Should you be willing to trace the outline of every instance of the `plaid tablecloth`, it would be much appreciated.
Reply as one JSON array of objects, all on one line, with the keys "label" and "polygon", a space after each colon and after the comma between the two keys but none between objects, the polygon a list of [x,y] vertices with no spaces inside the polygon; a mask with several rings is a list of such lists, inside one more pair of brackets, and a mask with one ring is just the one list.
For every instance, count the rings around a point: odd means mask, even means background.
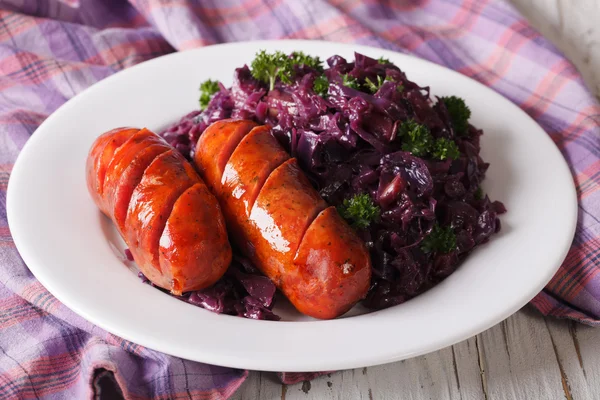
[{"label": "plaid tablecloth", "polygon": [[[365,44],[410,53],[458,71],[487,85],[513,101],[540,123],[562,151],[573,173],[579,196],[579,218],[575,240],[562,268],[545,289],[531,303],[544,314],[569,318],[595,326],[600,322],[600,107],[586,89],[578,72],[550,43],[533,30],[507,2],[495,0],[129,0],[0,0],[0,398],[80,399],[99,396],[110,397],[119,391],[128,399],[165,398],[223,399],[229,397],[247,377],[247,371],[217,367],[178,359],[130,343],[93,326],[67,309],[38,283],[18,256],[7,225],[5,204],[7,183],[13,164],[25,142],[43,120],[68,99],[107,76],[142,61],[168,53],[222,42],[258,39],[306,38]],[[314,377],[309,374],[279,374],[282,381],[289,383]],[[105,383],[116,382],[112,389]]]}]

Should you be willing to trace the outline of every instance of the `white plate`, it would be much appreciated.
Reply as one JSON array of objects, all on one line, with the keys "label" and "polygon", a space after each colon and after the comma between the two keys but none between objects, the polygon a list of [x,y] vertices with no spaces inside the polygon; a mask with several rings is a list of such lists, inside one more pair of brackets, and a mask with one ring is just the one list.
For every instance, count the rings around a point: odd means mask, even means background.
[{"label": "white plate", "polygon": [[[549,281],[565,257],[573,237],[577,212],[577,202],[572,178],[565,161],[546,133],[529,117],[509,101],[484,86],[457,73],[422,60],[384,50],[354,45],[309,41],[271,41],[219,45],[165,56],[126,70],[103,81],[69,101],[45,121],[26,144],[12,172],[8,192],[8,217],[13,238],[23,259],[40,282],[63,303],[88,320],[117,335],[137,343],[179,357],[225,366],[272,371],[308,371],[353,368],[390,362],[433,351],[475,335],[508,317],[535,296]],[[472,123],[484,129],[482,157],[491,164],[484,187],[493,199],[503,200],[509,211],[502,218],[503,229],[490,243],[476,250],[458,270],[435,288],[404,304],[379,312],[327,321],[310,320],[285,312],[287,322],[254,321],[230,316],[218,315],[182,302],[140,282],[134,271],[124,266],[122,251],[125,247],[109,221],[102,216],[87,193],[84,170],[87,152],[95,138],[107,129],[127,125],[159,130],[198,106],[198,84],[209,77],[230,84],[234,68],[250,62],[257,49],[301,50],[324,59],[336,53],[353,60],[353,50],[374,57],[386,56],[403,69],[412,81],[431,86],[433,95],[457,95],[465,98],[473,113]]]}]

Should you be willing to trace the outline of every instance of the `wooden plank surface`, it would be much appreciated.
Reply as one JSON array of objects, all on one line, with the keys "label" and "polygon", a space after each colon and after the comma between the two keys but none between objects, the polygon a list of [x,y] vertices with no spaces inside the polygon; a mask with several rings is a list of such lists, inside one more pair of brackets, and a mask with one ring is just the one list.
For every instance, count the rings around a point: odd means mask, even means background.
[{"label": "wooden plank surface", "polygon": [[281,385],[274,373],[251,372],[249,379],[235,395],[233,400],[276,399],[288,400],[403,399],[417,400],[432,399],[455,399],[468,400],[491,399],[600,399],[600,382],[596,379],[600,374],[600,330],[579,325],[569,321],[543,317],[527,307],[503,322],[477,336],[431,354],[386,365],[341,371],[306,382],[290,385]]},{"label": "wooden plank surface", "polygon": [[[505,321],[478,335],[455,345],[427,355],[386,365],[337,372],[311,381],[292,385],[282,385],[273,373],[251,372],[250,377],[234,396],[233,400],[276,399],[286,400],[409,399],[419,400],[432,399],[489,400],[518,399],[568,399],[600,399],[600,345],[600,330],[569,321],[543,317],[528,306]],[[600,98],[600,0],[511,0],[536,29],[553,42],[579,69],[592,92]]]}]

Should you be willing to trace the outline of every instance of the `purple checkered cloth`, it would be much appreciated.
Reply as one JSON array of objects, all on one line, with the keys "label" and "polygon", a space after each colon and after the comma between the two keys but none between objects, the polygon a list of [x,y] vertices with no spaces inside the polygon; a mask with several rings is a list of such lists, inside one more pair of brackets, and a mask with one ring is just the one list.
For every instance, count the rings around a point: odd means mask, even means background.
[{"label": "purple checkered cloth", "polygon": [[[183,360],[138,346],[108,333],[83,320],[57,301],[31,274],[16,250],[7,225],[5,203],[8,178],[18,153],[39,124],[60,105],[94,83],[131,65],[168,53],[211,44],[241,40],[303,38],[365,44],[410,53],[456,70],[489,86],[519,105],[545,129],[568,161],[576,183],[579,200],[579,217],[575,240],[561,270],[531,303],[544,314],[569,318],[592,325],[600,324],[600,107],[586,89],[579,73],[550,43],[533,30],[508,3],[498,0],[203,0],[0,0],[0,305],[0,398],[80,399],[93,397],[139,399],[227,399],[245,379],[248,372]],[[313,378],[316,374],[281,374],[285,384]]]}]

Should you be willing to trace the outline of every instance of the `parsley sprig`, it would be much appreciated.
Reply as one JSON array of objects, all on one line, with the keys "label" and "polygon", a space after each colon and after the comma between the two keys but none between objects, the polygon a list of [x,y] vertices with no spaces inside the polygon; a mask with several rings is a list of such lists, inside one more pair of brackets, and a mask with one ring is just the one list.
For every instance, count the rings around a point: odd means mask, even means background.
[{"label": "parsley sprig", "polygon": [[290,58],[293,65],[303,66],[307,66],[316,70],[319,72],[323,72],[322,62],[319,57],[315,57],[307,55],[300,51],[291,54]]},{"label": "parsley sprig", "polygon": [[485,195],[481,187],[478,187],[474,193],[474,198],[479,201],[483,199]]},{"label": "parsley sprig", "polygon": [[216,93],[220,90],[218,82],[210,79],[202,82],[200,86],[200,90],[201,94],[199,100],[200,106],[202,109],[206,108],[212,97]]},{"label": "parsley sprig", "polygon": [[459,158],[460,154],[459,150],[457,146],[454,141],[444,138],[438,138],[435,142],[432,149],[432,156],[435,158],[440,160],[451,159],[455,160],[455,159]]},{"label": "parsley sprig", "polygon": [[456,96],[450,96],[448,97],[443,97],[439,100],[443,101],[448,111],[452,125],[454,130],[458,136],[463,136],[467,134],[471,112],[469,108],[466,104],[464,100]]},{"label": "parsley sprig", "polygon": [[363,229],[368,227],[373,222],[379,218],[380,212],[380,208],[376,205],[374,203],[369,195],[365,193],[361,194],[358,194],[349,199],[345,199],[342,205],[338,206],[338,211],[342,217],[348,221],[353,227]]},{"label": "parsley sprig", "polygon": [[438,252],[439,253],[448,253],[456,249],[456,237],[451,227],[442,227],[436,223],[430,233],[423,240],[421,244],[421,249],[426,253]]},{"label": "parsley sprig", "polygon": [[460,155],[458,147],[454,141],[444,138],[434,139],[429,130],[425,125],[420,124],[413,120],[409,120],[402,123],[399,128],[398,136],[402,142],[402,150],[408,152],[417,157],[425,157],[430,156],[439,160],[452,159],[457,159]]},{"label": "parsley sprig", "polygon": [[399,128],[399,135],[402,141],[402,150],[409,152],[415,156],[420,157],[424,157],[429,154],[434,142],[433,138],[428,128],[424,125],[420,124],[413,120],[409,120],[402,123]]},{"label": "parsley sprig", "polygon": [[314,92],[322,97],[326,97],[328,93],[329,86],[329,82],[326,76],[325,75],[321,75],[316,78],[315,79],[313,83],[313,90]]},{"label": "parsley sprig", "polygon": [[354,88],[352,89],[360,90],[360,84],[357,79],[347,73],[342,75],[342,84],[347,87]]},{"label": "parsley sprig", "polygon": [[294,73],[294,66],[308,66],[322,73],[323,69],[321,60],[317,57],[308,56],[302,52],[295,52],[288,56],[284,53],[280,51],[276,51],[272,53],[267,53],[266,50],[261,50],[256,55],[251,64],[251,73],[254,78],[269,85],[269,90],[273,90],[277,79],[284,83],[291,84]]}]

